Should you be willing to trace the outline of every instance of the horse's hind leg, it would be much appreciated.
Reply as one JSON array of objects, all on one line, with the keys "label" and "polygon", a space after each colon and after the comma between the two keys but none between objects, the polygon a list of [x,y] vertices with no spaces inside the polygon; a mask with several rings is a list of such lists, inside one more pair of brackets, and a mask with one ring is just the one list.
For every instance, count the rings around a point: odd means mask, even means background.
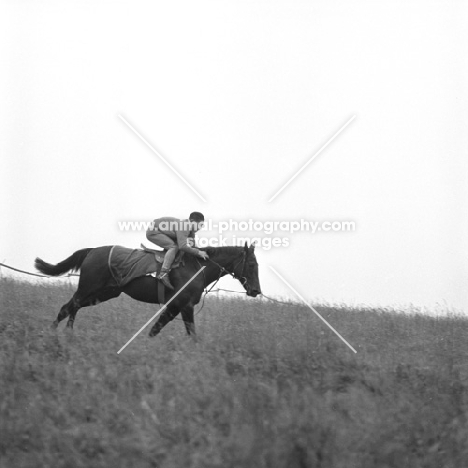
[{"label": "horse's hind leg", "polygon": [[75,319],[76,315],[79,309],[83,307],[93,306],[108,300],[119,296],[121,292],[119,289],[110,289],[108,290],[103,290],[83,298],[76,294],[74,295],[73,300],[74,301],[70,309],[69,318],[67,323],[67,327],[72,329]]},{"label": "horse's hind leg", "polygon": [[56,319],[52,324],[52,328],[57,328],[58,324],[72,313],[75,315],[77,310],[79,309],[79,305],[78,308],[76,302],[75,298],[75,294],[71,300],[62,306],[58,315]]},{"label": "horse's hind leg", "polygon": [[75,295],[72,300],[72,304],[70,308],[69,309],[69,316],[66,327],[69,328],[73,329],[73,325],[75,320],[76,314],[78,311],[82,306],[79,300],[75,297],[77,295]]}]

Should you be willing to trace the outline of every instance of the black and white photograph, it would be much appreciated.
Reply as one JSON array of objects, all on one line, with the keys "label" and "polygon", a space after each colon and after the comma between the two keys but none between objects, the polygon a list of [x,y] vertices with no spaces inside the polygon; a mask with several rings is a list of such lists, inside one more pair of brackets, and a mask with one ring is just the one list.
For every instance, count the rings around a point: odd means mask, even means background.
[{"label": "black and white photograph", "polygon": [[468,27],[468,3],[455,0],[359,1],[331,0],[152,0],[0,0],[0,468],[468,468]]}]

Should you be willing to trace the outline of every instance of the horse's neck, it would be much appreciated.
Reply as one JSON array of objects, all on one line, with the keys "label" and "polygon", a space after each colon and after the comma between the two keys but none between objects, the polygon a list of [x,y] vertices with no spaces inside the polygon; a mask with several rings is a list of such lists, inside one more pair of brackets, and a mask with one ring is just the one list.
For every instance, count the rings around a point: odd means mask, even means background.
[{"label": "horse's neck", "polygon": [[[209,262],[207,266],[207,272],[206,277],[208,285],[217,280],[218,278],[226,275],[226,271],[220,271],[220,268],[216,264]],[[224,268],[229,268],[230,271],[236,257],[232,255],[228,255],[219,256],[219,258],[213,258],[213,261]]]}]

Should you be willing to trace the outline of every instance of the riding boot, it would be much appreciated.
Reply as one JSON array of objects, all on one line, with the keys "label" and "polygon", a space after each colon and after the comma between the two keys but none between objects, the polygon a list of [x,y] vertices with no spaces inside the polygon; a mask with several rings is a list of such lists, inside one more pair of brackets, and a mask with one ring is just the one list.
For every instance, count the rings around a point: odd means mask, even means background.
[{"label": "riding boot", "polygon": [[172,290],[174,290],[174,288],[170,282],[169,279],[169,271],[171,270],[163,271],[162,269],[157,277],[158,281],[159,280],[168,288]]}]

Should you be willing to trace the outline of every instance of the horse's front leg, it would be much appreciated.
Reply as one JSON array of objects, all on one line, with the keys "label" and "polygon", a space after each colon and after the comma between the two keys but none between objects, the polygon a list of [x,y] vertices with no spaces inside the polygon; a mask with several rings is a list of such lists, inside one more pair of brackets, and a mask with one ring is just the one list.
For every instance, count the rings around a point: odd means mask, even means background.
[{"label": "horse's front leg", "polygon": [[161,330],[171,321],[178,315],[180,311],[178,307],[168,307],[161,315],[158,321],[154,324],[149,333],[149,337],[153,337],[160,333]]},{"label": "horse's front leg", "polygon": [[186,328],[187,334],[192,336],[196,339],[195,327],[194,320],[194,308],[192,304],[188,304],[184,307],[183,307],[181,311],[184,322],[184,324]]}]

